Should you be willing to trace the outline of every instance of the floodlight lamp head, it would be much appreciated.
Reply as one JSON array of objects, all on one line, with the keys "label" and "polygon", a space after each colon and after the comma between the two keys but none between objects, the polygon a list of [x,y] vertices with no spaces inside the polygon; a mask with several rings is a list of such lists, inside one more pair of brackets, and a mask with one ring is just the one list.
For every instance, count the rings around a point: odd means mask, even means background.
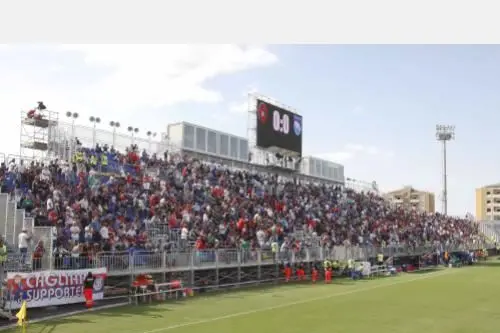
[{"label": "floodlight lamp head", "polygon": [[436,125],[436,139],[439,141],[449,141],[454,139],[455,137],[455,126],[447,125]]},{"label": "floodlight lamp head", "polygon": [[134,128],[134,132],[137,133],[139,132],[139,129],[138,128]]},{"label": "floodlight lamp head", "polygon": [[133,127],[132,126],[128,126],[127,131],[132,132],[133,131]]},{"label": "floodlight lamp head", "polygon": [[89,121],[91,122],[95,122],[95,117],[91,116],[90,115]]},{"label": "floodlight lamp head", "polygon": [[67,118],[68,117],[72,117],[72,112],[68,111],[66,113]]},{"label": "floodlight lamp head", "polygon": [[96,117],[95,120],[96,123],[100,123],[101,121],[102,120],[98,117]]},{"label": "floodlight lamp head", "polygon": [[114,121],[110,121],[109,125],[112,127],[115,127],[115,122]]},{"label": "floodlight lamp head", "polygon": [[152,132],[151,131],[147,131],[146,135],[149,136],[153,135],[152,134]]},{"label": "floodlight lamp head", "polygon": [[79,114],[75,112],[75,113],[72,114],[72,117],[75,119],[79,117]]},{"label": "floodlight lamp head", "polygon": [[453,132],[455,130],[455,126],[451,125],[436,125],[436,132]]},{"label": "floodlight lamp head", "polygon": [[120,127],[120,123],[118,122],[116,122],[115,125],[115,127],[118,127],[116,128]]}]

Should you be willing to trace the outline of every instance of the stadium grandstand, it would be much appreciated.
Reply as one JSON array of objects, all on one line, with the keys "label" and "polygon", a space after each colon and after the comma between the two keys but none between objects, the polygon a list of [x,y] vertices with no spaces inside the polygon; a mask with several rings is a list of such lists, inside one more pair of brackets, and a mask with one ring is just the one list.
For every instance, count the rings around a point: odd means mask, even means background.
[{"label": "stadium grandstand", "polygon": [[[442,264],[442,254],[485,249],[485,231],[469,219],[396,207],[382,197],[375,182],[364,182],[345,177],[343,165],[301,154],[301,117],[291,109],[261,96],[252,96],[248,115],[252,117],[248,139],[185,122],[168,125],[165,133],[147,133],[148,140],[138,138],[138,129],[129,127],[129,137],[116,133],[117,122],[110,122],[111,130],[105,131],[74,125],[75,113],[66,114],[68,122],[63,122],[57,112],[51,111],[42,103],[21,115],[21,155],[1,155],[0,229],[9,252],[5,262],[7,283],[3,295],[5,312],[18,311],[22,299],[11,292],[9,285],[54,272],[95,272],[106,276],[97,294],[104,304],[122,304],[121,296],[130,294],[133,286],[145,296],[164,287],[171,292],[174,280],[176,293],[182,286],[182,293],[241,284],[281,280],[281,266],[304,265],[307,277],[327,260],[347,263],[353,260],[394,266],[394,270],[421,268],[428,258]],[[36,308],[83,302],[66,290],[53,294],[28,283],[32,311]],[[285,143],[272,136],[274,131],[294,136],[295,143]],[[272,110],[279,113],[272,129],[266,128]],[[133,279],[147,275],[150,283],[142,284]]]}]

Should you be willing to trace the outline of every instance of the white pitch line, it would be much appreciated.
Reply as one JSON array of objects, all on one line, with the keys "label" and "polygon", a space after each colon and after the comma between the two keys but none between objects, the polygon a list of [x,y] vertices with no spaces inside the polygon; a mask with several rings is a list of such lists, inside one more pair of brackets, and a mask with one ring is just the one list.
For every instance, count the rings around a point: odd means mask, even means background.
[{"label": "white pitch line", "polygon": [[142,332],[140,333],[154,333],[167,331],[185,327],[199,325],[232,318],[263,312],[295,306],[328,299],[335,297],[343,296],[376,289],[397,285],[404,284],[426,279],[447,275],[451,272],[457,272],[462,270],[447,270],[443,272],[438,272],[408,280],[401,280],[387,284],[378,284],[371,287],[351,290],[344,292],[298,301],[262,308],[230,314],[222,316],[190,322],[183,323],[165,327]]}]

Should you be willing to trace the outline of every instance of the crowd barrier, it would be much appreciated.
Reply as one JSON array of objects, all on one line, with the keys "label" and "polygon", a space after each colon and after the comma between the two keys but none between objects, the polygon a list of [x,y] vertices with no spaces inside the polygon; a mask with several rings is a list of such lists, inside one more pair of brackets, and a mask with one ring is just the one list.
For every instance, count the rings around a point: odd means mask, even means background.
[{"label": "crowd barrier", "polygon": [[385,258],[394,257],[420,256],[435,253],[468,251],[487,248],[487,244],[474,243],[453,246],[389,247],[383,248],[352,246],[335,246],[331,248],[320,247],[308,248],[297,251],[273,252],[269,250],[243,250],[233,249],[199,250],[189,249],[184,251],[164,252],[148,252],[144,251],[107,253],[103,252],[86,257],[74,257],[70,256],[56,257],[50,253],[40,259],[35,259],[16,253],[9,254],[9,262],[13,264],[7,266],[7,271],[21,271],[19,265],[23,265],[23,272],[29,269],[40,270],[53,270],[106,268],[109,276],[120,276],[147,273],[159,273],[171,271],[183,271],[268,265],[279,263],[321,262],[327,259],[332,260],[346,261],[350,259],[359,260],[369,260],[374,258],[379,254],[383,254]]}]

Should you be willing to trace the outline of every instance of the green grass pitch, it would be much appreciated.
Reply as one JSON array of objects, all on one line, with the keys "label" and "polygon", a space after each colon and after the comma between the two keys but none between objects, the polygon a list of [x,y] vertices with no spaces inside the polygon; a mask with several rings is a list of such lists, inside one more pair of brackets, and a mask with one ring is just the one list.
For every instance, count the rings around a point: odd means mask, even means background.
[{"label": "green grass pitch", "polygon": [[[309,283],[249,289],[206,296],[196,296],[184,301],[125,307],[86,313],[58,320],[29,324],[26,333],[107,333],[111,332],[128,333],[188,333],[192,332],[215,333],[258,333],[262,332],[313,333],[333,332],[344,333],[500,333],[500,261],[494,261],[480,266],[446,269],[434,272],[403,274],[397,277],[359,281],[339,280],[330,285],[318,284],[313,286]],[[20,332],[18,327],[4,332]]]}]

